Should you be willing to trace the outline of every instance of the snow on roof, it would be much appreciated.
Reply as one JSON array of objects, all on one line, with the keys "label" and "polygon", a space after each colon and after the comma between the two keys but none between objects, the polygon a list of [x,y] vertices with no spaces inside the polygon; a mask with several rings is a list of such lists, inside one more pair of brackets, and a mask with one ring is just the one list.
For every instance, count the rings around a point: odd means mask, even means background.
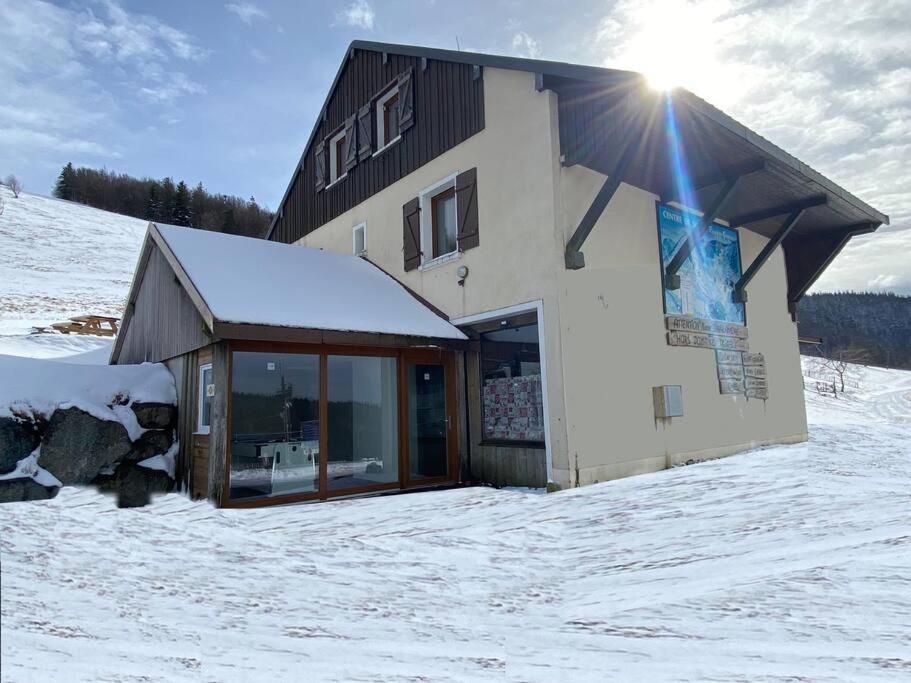
[{"label": "snow on roof", "polygon": [[365,332],[466,340],[463,333],[420,302],[393,278],[360,257],[264,240],[156,223],[156,227],[207,305],[216,321],[339,331]]}]

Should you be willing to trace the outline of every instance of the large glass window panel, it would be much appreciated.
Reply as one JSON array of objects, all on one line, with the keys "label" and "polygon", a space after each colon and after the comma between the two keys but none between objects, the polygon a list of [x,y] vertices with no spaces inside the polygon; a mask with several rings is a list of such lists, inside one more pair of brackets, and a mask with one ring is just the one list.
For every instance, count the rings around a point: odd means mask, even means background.
[{"label": "large glass window panel", "polygon": [[319,482],[319,355],[258,352],[233,352],[232,365],[231,443],[230,495],[232,500],[318,491]]},{"label": "large glass window panel", "polygon": [[409,474],[411,480],[445,476],[448,472],[447,429],[445,378],[444,365],[415,363],[408,366],[407,376],[408,380]]},{"label": "large glass window panel", "polygon": [[396,367],[396,358],[363,356],[337,356],[329,355],[327,368],[328,400],[327,468],[329,489],[354,488],[398,481],[398,401]]},{"label": "large glass window panel", "polygon": [[481,352],[483,433],[484,439],[495,440],[533,442],[544,442],[544,415],[538,328],[537,323],[495,330],[481,335]]}]

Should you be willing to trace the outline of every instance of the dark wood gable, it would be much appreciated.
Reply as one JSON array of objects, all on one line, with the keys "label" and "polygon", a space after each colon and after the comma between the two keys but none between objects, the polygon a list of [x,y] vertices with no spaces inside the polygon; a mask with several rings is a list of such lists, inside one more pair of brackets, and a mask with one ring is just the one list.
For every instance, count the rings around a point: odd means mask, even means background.
[{"label": "dark wood gable", "polygon": [[[355,49],[350,53],[325,107],[325,114],[319,122],[281,205],[270,240],[291,243],[360,203],[480,131],[484,128],[483,77],[477,77],[474,65]],[[376,156],[375,97],[397,82],[403,95],[398,100],[401,140]],[[344,126],[358,139],[349,141],[350,152],[345,161],[347,177],[328,189],[328,162],[317,154],[328,155],[326,139]],[[370,140],[364,140],[369,130]]]}]

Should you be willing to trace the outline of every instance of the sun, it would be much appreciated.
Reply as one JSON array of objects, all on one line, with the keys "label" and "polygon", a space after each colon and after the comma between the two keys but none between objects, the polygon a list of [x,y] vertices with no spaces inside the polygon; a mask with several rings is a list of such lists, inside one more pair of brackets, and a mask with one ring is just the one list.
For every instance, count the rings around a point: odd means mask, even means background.
[{"label": "sun", "polygon": [[668,90],[678,86],[698,91],[709,88],[723,76],[715,52],[718,28],[714,25],[717,9],[709,4],[670,1],[645,3],[631,7],[623,22],[624,44],[619,57],[624,66],[645,74],[650,85],[659,90]]}]

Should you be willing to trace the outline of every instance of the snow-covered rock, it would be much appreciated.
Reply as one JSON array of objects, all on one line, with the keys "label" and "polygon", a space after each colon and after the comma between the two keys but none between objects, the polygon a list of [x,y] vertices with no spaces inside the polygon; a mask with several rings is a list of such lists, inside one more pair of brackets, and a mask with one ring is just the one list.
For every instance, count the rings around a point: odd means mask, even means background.
[{"label": "snow-covered rock", "polygon": [[60,487],[54,486],[44,486],[30,477],[19,477],[12,479],[0,479],[0,503],[21,502],[49,499],[57,495]]},{"label": "snow-covered rock", "polygon": [[50,418],[42,441],[39,461],[42,467],[50,471],[65,485],[82,485],[91,483],[100,471],[107,466],[113,466],[128,458],[132,450],[132,444],[126,429],[118,422],[101,420],[78,408],[57,409]]},{"label": "snow-covered rock", "polygon": [[[93,366],[6,356],[0,356],[0,490],[0,500],[26,500],[52,497],[60,485],[113,484],[126,505],[135,505],[150,493],[169,489],[173,482],[175,455],[176,393],[172,377],[163,365],[144,364],[137,366]],[[17,480],[31,477],[40,487],[28,486]]]},{"label": "snow-covered rock", "polygon": [[12,417],[0,417],[0,474],[4,474],[14,470],[17,462],[28,455],[36,449],[40,442],[40,437],[35,424],[28,420]]}]

